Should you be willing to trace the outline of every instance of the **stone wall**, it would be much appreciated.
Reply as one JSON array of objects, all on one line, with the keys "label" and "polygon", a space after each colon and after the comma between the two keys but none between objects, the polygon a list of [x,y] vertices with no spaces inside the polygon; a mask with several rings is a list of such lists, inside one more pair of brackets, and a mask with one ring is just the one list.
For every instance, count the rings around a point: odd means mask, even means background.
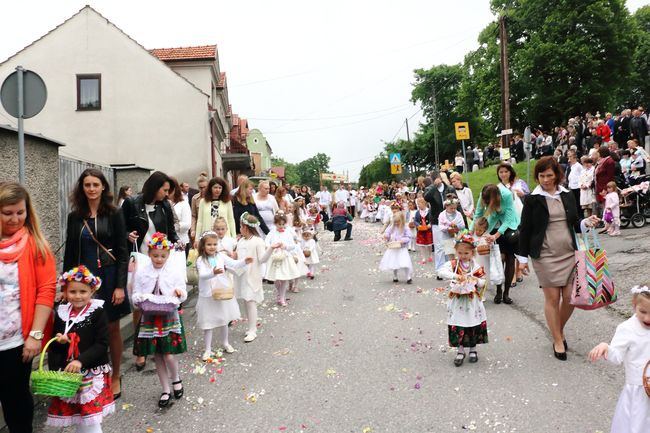
[{"label": "stone wall", "polygon": [[[26,185],[37,213],[40,219],[41,229],[55,251],[61,244],[58,183],[59,175],[59,143],[25,134],[25,171]],[[0,128],[0,181],[18,181],[18,136],[16,131]]]},{"label": "stone wall", "polygon": [[150,175],[151,171],[148,169],[137,167],[131,168],[123,168],[115,169],[115,189],[114,194],[116,197],[121,187],[127,185],[131,187],[134,194],[139,193],[142,189],[143,184]]}]

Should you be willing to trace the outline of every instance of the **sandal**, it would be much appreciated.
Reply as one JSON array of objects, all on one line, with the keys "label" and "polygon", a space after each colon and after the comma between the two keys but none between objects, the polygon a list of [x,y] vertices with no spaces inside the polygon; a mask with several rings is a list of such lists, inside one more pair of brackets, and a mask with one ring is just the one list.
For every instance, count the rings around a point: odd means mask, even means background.
[{"label": "sandal", "polygon": [[454,364],[456,367],[460,367],[463,363],[466,355],[465,355],[464,351],[463,353],[459,353],[457,354],[455,359],[454,360]]},{"label": "sandal", "polygon": [[469,353],[469,357],[468,361],[471,363],[476,363],[478,360],[478,356],[476,351],[470,351]]},{"label": "sandal", "polygon": [[519,283],[523,282],[523,277],[519,277],[515,280]]},{"label": "sandal", "polygon": [[137,359],[141,357],[137,357],[135,363],[136,371],[140,372],[144,370],[146,366],[146,357],[142,357],[140,358],[144,358],[144,360],[142,363],[138,363],[137,360]]},{"label": "sandal", "polygon": [[179,379],[178,381],[174,382],[172,382],[173,394],[175,399],[181,399],[183,396],[184,392],[184,388],[181,386],[180,390],[174,389],[174,385],[178,385],[181,384],[182,386],[182,380]]},{"label": "sandal", "polygon": [[[158,402],[158,406],[161,408],[166,408],[169,404],[171,399],[171,395],[170,393],[162,392],[160,398]],[[166,396],[167,396],[167,398],[163,398]]]}]

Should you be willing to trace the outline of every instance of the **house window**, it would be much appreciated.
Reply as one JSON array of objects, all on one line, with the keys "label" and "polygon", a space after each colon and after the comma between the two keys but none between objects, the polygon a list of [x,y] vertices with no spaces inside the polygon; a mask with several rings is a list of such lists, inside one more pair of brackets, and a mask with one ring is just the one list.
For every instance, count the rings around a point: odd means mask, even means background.
[{"label": "house window", "polygon": [[101,74],[85,74],[83,75],[77,75],[77,110],[101,110]]}]

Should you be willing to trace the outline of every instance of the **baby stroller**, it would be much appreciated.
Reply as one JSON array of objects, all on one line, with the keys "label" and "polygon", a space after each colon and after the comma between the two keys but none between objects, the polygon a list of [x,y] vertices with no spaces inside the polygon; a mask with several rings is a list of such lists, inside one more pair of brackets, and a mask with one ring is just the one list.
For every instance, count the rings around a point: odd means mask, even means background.
[{"label": "baby stroller", "polygon": [[620,213],[621,227],[626,228],[631,222],[634,228],[640,228],[644,226],[647,218],[650,218],[650,182],[643,181],[637,184],[619,191],[622,200],[620,206]]}]

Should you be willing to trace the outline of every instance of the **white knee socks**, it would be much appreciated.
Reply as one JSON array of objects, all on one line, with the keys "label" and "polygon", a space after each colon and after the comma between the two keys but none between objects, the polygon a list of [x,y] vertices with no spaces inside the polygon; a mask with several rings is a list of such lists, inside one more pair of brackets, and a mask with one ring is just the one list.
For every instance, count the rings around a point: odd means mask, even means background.
[{"label": "white knee socks", "polygon": [[246,301],[245,309],[248,319],[248,332],[256,332],[257,328],[257,316],[258,318],[257,303],[254,301]]},{"label": "white knee socks", "polygon": [[226,324],[225,326],[221,326],[216,328],[218,333],[218,337],[220,340],[223,346],[224,347],[229,345],[228,336],[228,327]]},{"label": "white knee socks", "polygon": [[76,428],[76,432],[79,433],[101,433],[102,431],[101,424],[95,424],[91,425],[77,425]]},{"label": "white knee socks", "polygon": [[211,352],[212,348],[212,340],[213,330],[211,329],[207,329],[205,330],[204,331],[204,336],[205,352]]}]

